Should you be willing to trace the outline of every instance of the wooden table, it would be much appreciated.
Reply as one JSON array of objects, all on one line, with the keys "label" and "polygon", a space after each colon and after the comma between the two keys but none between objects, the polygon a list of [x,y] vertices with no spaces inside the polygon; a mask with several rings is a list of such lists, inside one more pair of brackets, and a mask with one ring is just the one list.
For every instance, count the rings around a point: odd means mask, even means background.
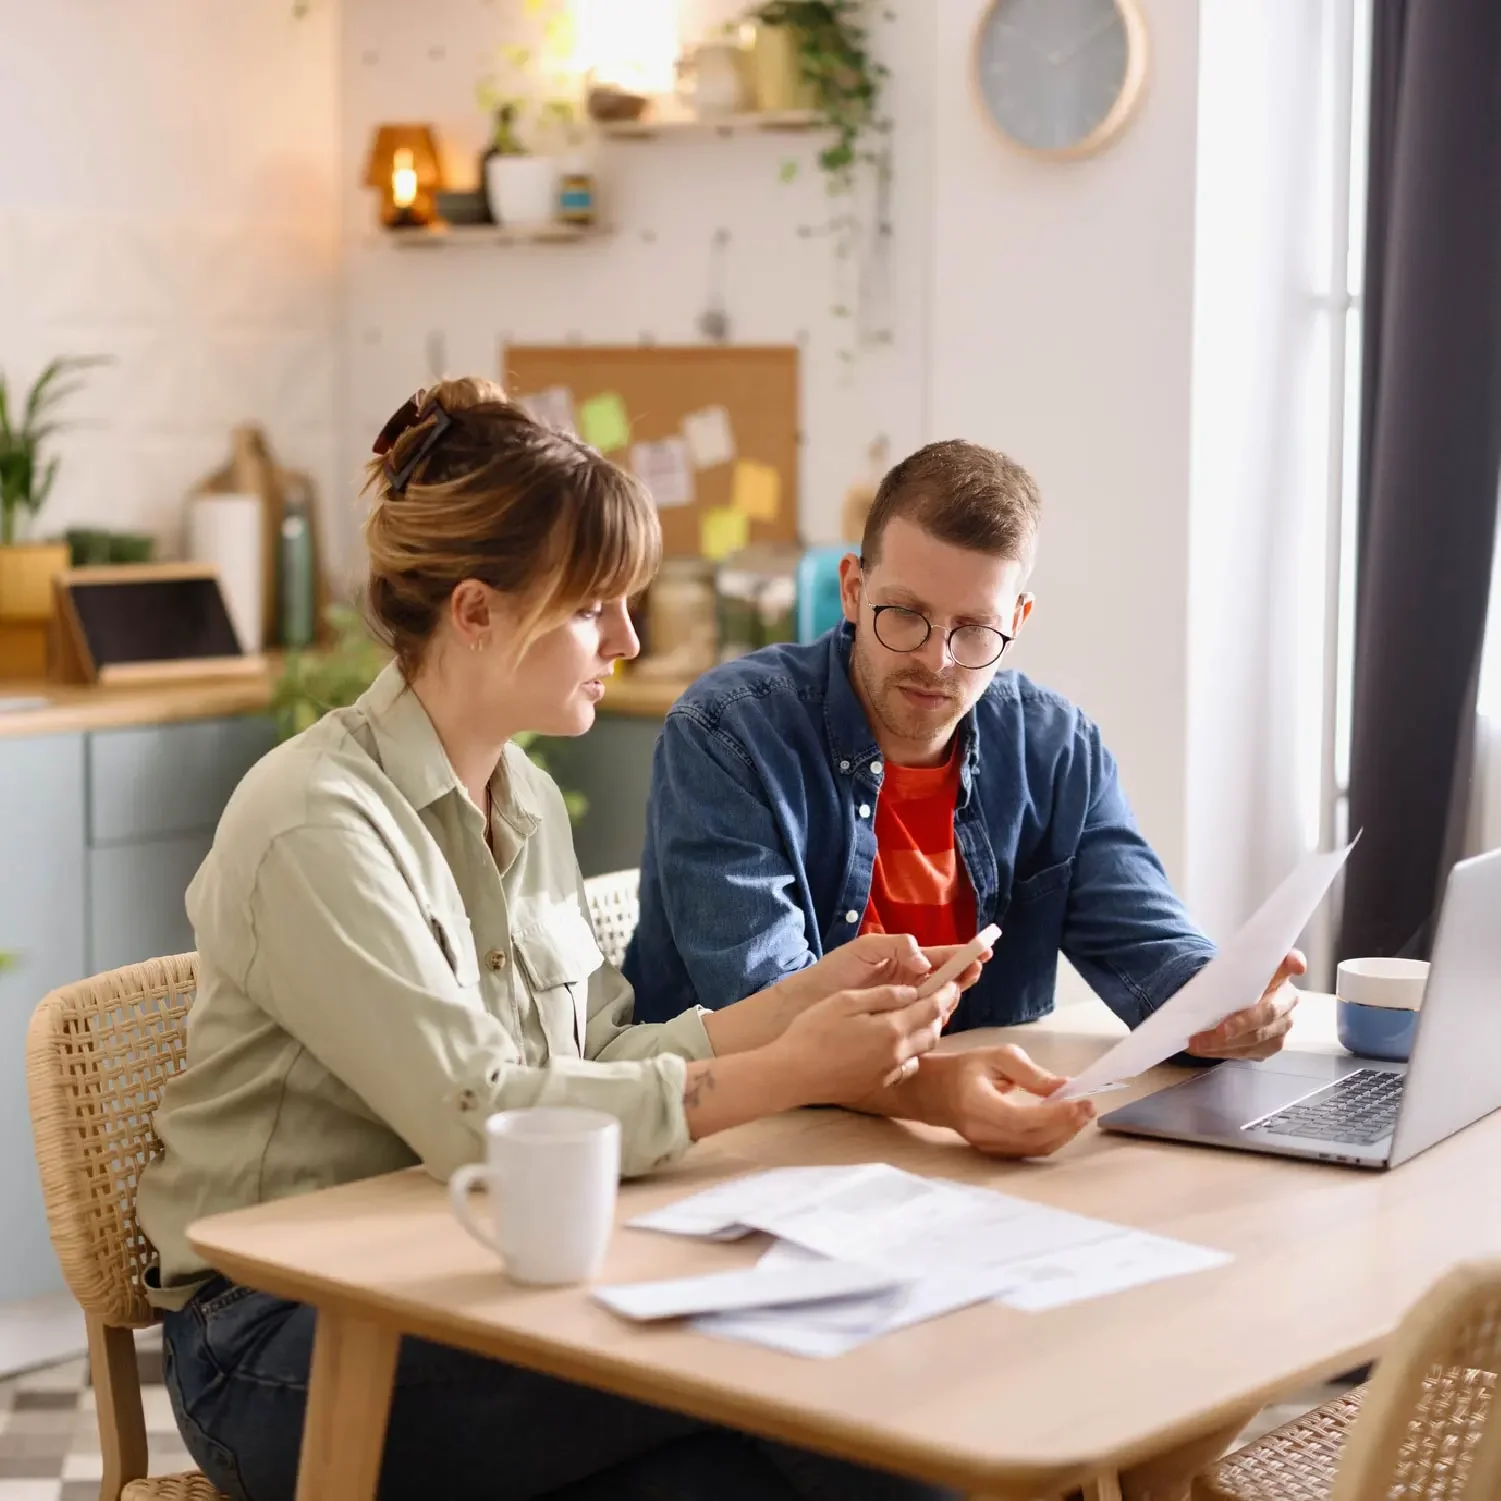
[{"label": "wooden table", "polygon": [[[989,1303],[882,1338],[831,1362],[703,1338],[685,1327],[629,1327],[575,1289],[525,1290],[507,1283],[494,1260],[451,1221],[442,1189],[416,1170],[219,1217],[194,1227],[192,1243],[228,1277],[320,1309],[299,1501],[368,1501],[374,1494],[399,1335],[417,1334],[717,1422],[1001,1499],[1056,1495],[1203,1436],[1292,1388],[1346,1371],[1378,1354],[1408,1304],[1458,1260],[1501,1253],[1501,1198],[1492,1192],[1501,1148],[1501,1115],[1478,1124],[1391,1173],[1374,1173],[1088,1132],[1048,1162],[991,1163],[945,1132],[825,1110],[777,1117],[700,1143],[675,1170],[621,1190],[621,1221],[730,1175],[786,1164],[888,1161],[1233,1252],[1228,1266],[1032,1316]],[[731,1268],[754,1260],[761,1244],[707,1244],[620,1229],[602,1280],[627,1281]],[[1077,1006],[1027,1028],[955,1039],[960,1046],[1005,1035],[1060,1071],[1078,1071],[1121,1028],[1099,1006]],[[1294,1047],[1333,1048],[1331,1001],[1309,996],[1300,1008]],[[1161,1068],[1135,1086],[1139,1094],[1180,1076]]]}]

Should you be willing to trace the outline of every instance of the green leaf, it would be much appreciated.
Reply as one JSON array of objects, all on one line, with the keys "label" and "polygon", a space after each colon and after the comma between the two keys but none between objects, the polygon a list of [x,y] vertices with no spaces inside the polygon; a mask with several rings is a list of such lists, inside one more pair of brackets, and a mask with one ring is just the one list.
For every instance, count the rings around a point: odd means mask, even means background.
[{"label": "green leaf", "polygon": [[48,461],[43,470],[40,482],[34,489],[28,507],[32,514],[37,513],[45,503],[51,492],[56,479],[59,465],[59,458],[55,456]]},{"label": "green leaf", "polygon": [[783,183],[789,183],[795,180],[799,171],[799,163],[794,159],[787,159],[782,162],[779,173],[779,180]]}]

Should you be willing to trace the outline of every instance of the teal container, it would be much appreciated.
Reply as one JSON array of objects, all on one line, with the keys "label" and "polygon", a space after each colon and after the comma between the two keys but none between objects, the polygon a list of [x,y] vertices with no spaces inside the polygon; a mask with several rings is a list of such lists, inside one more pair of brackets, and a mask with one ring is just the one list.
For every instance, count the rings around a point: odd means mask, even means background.
[{"label": "teal container", "polygon": [[284,509],[281,530],[279,566],[280,604],[280,642],[288,649],[304,648],[312,644],[316,627],[316,587],[310,513],[304,501],[289,496]]}]

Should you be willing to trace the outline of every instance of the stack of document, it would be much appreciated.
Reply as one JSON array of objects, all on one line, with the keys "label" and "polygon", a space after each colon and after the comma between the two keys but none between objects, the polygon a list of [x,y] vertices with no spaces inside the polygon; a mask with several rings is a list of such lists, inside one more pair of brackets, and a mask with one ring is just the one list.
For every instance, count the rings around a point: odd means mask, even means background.
[{"label": "stack of document", "polygon": [[785,1168],[738,1178],[632,1220],[635,1228],[713,1240],[731,1240],[762,1231],[776,1240],[750,1271],[595,1289],[597,1300],[632,1319],[688,1318],[703,1332],[808,1356],[835,1356],[884,1334],[990,1299],[1034,1313],[1160,1279],[1223,1265],[1228,1255],[987,1190],[911,1174],[880,1162],[855,1166]]}]

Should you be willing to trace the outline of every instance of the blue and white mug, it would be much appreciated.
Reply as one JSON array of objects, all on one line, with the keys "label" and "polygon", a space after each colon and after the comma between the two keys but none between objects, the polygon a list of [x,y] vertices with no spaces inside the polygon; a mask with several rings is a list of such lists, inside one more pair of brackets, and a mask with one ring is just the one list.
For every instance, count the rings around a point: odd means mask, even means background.
[{"label": "blue and white mug", "polygon": [[1355,1055],[1386,1061],[1406,1061],[1410,1056],[1429,971],[1428,962],[1410,959],[1379,957],[1346,960],[1337,967],[1337,1035],[1342,1046]]}]

